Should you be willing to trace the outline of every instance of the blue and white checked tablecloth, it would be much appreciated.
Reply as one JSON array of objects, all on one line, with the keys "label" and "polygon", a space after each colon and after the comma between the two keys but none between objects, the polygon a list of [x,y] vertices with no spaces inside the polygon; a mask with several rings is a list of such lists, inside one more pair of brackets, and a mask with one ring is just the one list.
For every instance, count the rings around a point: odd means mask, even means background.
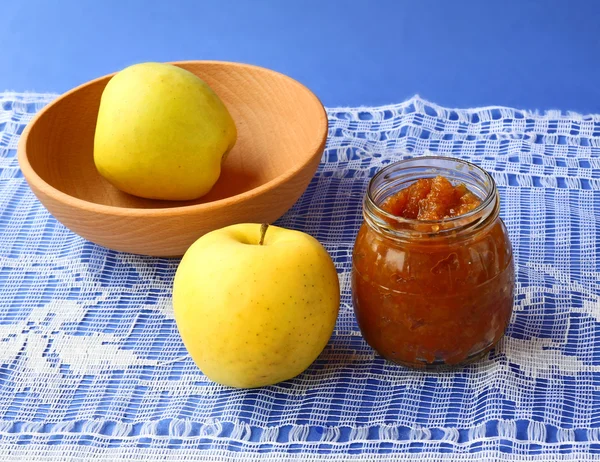
[{"label": "blue and white checked tablecloth", "polygon": [[[329,109],[329,139],[321,166],[305,194],[278,224],[311,233],[328,248],[337,266],[342,286],[342,307],[334,335],[320,358],[302,376],[278,385],[256,390],[232,390],[208,382],[187,355],[173,320],[170,291],[178,261],[117,253],[87,242],[55,221],[32,195],[17,165],[16,152],[18,137],[33,114],[52,99],[51,95],[0,93],[0,460],[176,460],[387,460],[600,460],[600,161],[600,117],[554,112],[543,115],[503,108],[449,110],[416,98],[401,104],[377,108]],[[497,179],[502,199],[502,213],[514,245],[517,274],[515,311],[506,337],[490,356],[459,371],[434,373],[412,371],[383,361],[362,340],[351,308],[349,278],[353,240],[361,220],[361,202],[369,177],[388,162],[429,152],[463,158],[481,165]]]}]

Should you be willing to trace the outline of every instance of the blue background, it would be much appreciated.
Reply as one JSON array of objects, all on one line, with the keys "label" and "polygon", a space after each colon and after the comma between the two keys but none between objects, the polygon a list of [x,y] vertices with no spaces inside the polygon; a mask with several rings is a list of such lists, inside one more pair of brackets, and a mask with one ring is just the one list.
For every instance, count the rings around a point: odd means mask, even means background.
[{"label": "blue background", "polygon": [[307,85],[329,106],[377,105],[402,101],[416,94],[445,106],[462,107],[501,105],[529,109],[556,109],[600,113],[600,1],[515,0],[511,1],[339,1],[335,0],[273,1],[180,0],[176,1],[111,0],[3,1],[0,5],[0,90],[63,92],[79,84],[137,62],[197,59],[216,59],[254,63],[286,73]]}]

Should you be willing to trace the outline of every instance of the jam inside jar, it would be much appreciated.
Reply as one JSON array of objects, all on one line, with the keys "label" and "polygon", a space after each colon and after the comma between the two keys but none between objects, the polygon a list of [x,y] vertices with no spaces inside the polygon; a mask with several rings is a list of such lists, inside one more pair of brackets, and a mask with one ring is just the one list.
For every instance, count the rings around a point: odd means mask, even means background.
[{"label": "jam inside jar", "polygon": [[[398,364],[418,368],[435,368],[441,366],[463,364],[480,358],[502,338],[511,317],[514,299],[514,270],[512,250],[506,228],[499,215],[499,195],[493,178],[482,169],[465,161],[443,157],[420,157],[397,162],[382,169],[370,182],[363,206],[364,221],[357,236],[353,252],[352,283],[353,304],[358,323],[364,338],[381,356]],[[468,208],[466,213],[435,220],[421,220],[393,215],[387,206],[400,192],[421,179],[433,179],[445,176],[458,190],[466,188],[476,196],[478,205]]]}]

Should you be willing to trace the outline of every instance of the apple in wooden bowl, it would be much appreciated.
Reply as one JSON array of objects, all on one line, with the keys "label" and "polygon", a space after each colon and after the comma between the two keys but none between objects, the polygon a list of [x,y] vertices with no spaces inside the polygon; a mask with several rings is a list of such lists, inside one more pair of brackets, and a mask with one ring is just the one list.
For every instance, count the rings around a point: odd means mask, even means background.
[{"label": "apple in wooden bowl", "polygon": [[200,236],[210,231],[237,223],[271,223],[285,213],[305,191],[319,164],[327,136],[327,116],[322,104],[310,90],[289,77],[264,68],[236,63],[208,61],[189,61],[172,63],[197,75],[213,89],[224,103],[234,120],[237,130],[237,141],[223,164],[220,177],[209,193],[196,200],[184,201],[166,201],[137,197],[120,191],[99,174],[93,159],[94,136],[101,95],[112,75],[99,78],[76,88],[58,98],[39,112],[25,129],[18,146],[18,157],[21,170],[34,193],[54,217],[74,232],[91,241],[114,250],[157,256],[180,256]]}]

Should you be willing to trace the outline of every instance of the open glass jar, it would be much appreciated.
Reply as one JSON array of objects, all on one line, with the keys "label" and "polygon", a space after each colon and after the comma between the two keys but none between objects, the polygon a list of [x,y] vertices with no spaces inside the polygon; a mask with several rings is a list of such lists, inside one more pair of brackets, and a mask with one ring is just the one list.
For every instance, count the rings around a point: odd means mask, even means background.
[{"label": "open glass jar", "polygon": [[[409,367],[424,368],[461,364],[478,359],[492,348],[503,336],[512,314],[514,291],[514,270],[512,250],[506,228],[499,216],[499,195],[493,178],[478,166],[461,160],[442,157],[418,157],[388,165],[376,174],[370,182],[363,206],[364,221],[356,239],[353,253],[352,286],[354,308],[358,323],[365,340],[381,355],[389,360]],[[443,175],[454,184],[462,183],[481,200],[481,204],[466,214],[435,221],[425,221],[396,217],[379,207],[386,199],[421,178],[430,178]]]}]

